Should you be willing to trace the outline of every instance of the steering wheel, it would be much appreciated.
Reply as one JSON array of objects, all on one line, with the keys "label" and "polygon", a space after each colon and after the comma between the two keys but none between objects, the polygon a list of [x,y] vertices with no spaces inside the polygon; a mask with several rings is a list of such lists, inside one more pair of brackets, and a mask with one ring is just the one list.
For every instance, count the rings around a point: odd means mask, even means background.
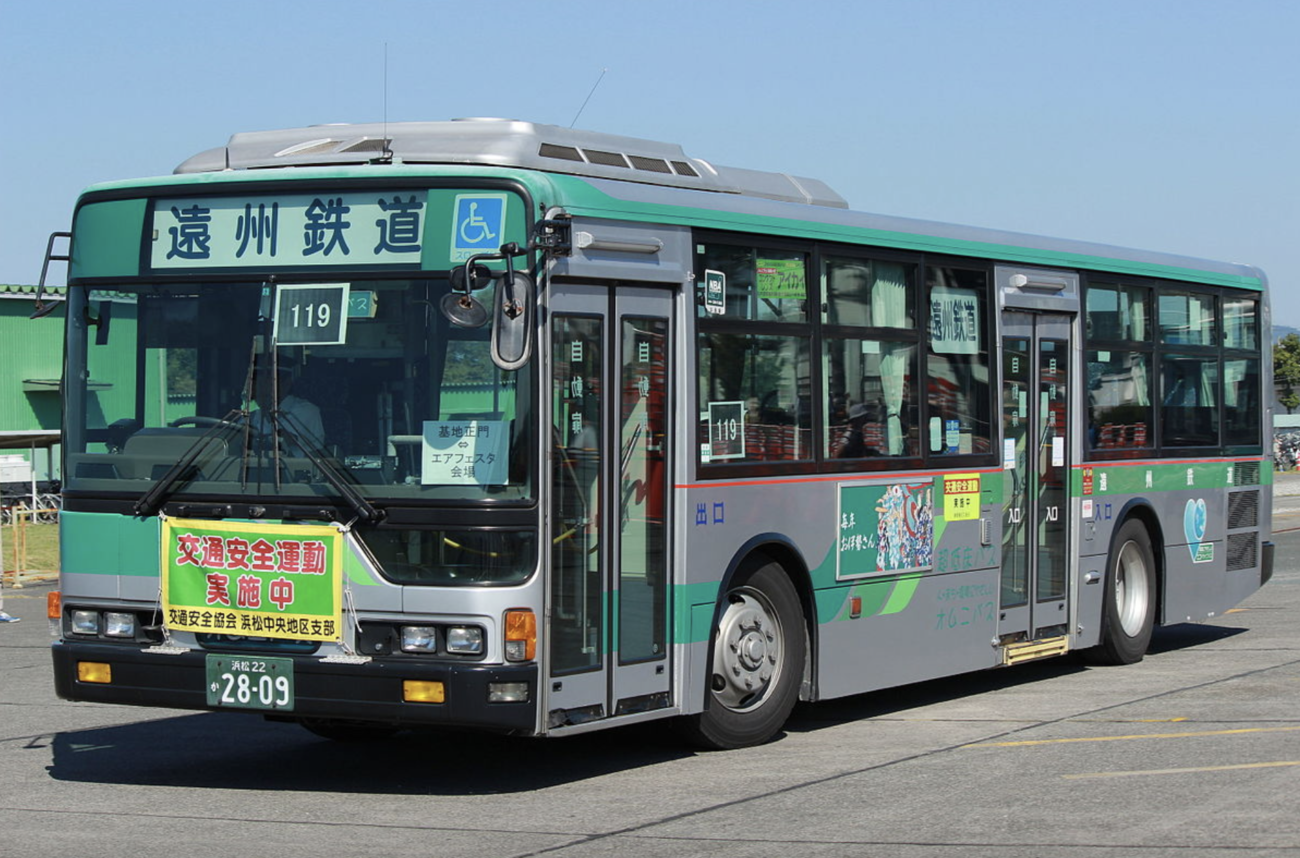
[{"label": "steering wheel", "polygon": [[217,418],[199,415],[181,417],[168,423],[168,427],[179,428],[187,425],[202,426],[213,426],[225,424],[227,421]]}]

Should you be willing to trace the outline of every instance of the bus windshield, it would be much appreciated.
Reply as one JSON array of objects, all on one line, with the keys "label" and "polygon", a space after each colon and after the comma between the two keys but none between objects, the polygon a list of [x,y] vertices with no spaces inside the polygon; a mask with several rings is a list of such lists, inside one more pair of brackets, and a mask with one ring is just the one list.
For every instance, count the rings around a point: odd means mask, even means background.
[{"label": "bus windshield", "polygon": [[[162,480],[168,497],[338,498],[343,480],[361,497],[397,503],[427,501],[524,500],[532,496],[527,384],[492,364],[489,327],[467,330],[449,325],[437,308],[449,288],[446,278],[273,284],[265,282],[192,282],[71,289],[68,359],[66,483],[68,490],[142,495]],[[189,456],[193,465],[176,469]]]}]

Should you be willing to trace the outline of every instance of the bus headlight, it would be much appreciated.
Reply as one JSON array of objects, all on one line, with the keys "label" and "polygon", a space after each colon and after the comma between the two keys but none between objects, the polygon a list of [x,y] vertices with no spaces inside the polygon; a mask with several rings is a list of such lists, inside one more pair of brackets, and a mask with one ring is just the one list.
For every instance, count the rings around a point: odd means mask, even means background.
[{"label": "bus headlight", "polygon": [[105,612],[104,617],[105,624],[104,632],[107,636],[116,637],[134,638],[136,629],[136,618],[133,613],[117,612]]},{"label": "bus headlight", "polygon": [[71,615],[71,631],[76,634],[83,635],[99,635],[99,612],[91,610],[72,610]]},{"label": "bus headlight", "polygon": [[482,629],[478,627],[449,627],[446,631],[446,648],[449,653],[470,654],[481,654],[483,650],[484,635]]},{"label": "bus headlight", "polygon": [[437,651],[436,627],[431,626],[402,626],[401,631],[401,650],[407,652],[433,653]]}]

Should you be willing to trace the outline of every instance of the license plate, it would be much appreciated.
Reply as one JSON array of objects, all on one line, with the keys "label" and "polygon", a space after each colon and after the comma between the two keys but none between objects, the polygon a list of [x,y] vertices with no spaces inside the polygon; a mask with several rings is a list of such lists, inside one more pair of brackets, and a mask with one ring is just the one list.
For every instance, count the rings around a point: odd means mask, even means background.
[{"label": "license plate", "polygon": [[206,655],[206,682],[207,704],[214,707],[271,710],[293,710],[294,703],[293,660],[286,658],[215,654]]}]

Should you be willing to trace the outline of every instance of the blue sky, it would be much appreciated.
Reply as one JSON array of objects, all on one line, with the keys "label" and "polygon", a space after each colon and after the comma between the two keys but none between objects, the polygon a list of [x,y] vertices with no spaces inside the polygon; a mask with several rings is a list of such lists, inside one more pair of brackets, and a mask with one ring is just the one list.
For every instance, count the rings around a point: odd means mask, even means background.
[{"label": "blue sky", "polygon": [[689,155],[722,164],[817,177],[838,191],[855,209],[1037,233],[1255,264],[1266,270],[1274,288],[1274,322],[1300,326],[1298,234],[1300,201],[1300,3],[1277,0],[1038,0],[1034,2],[914,0],[586,3],[234,0],[216,3],[0,0],[0,283],[35,283],[49,232],[68,228],[77,193],[94,182],[167,173],[191,154],[223,144],[232,132],[325,123],[500,116],[569,126],[603,69],[608,70],[577,122],[582,128],[680,143]]}]

